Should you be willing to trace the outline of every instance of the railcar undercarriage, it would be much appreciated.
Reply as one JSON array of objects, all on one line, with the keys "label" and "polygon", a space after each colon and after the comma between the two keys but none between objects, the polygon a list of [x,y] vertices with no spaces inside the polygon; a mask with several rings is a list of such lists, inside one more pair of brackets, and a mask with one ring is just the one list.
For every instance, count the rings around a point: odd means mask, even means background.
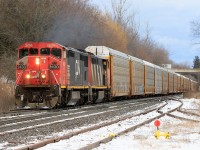
[{"label": "railcar undercarriage", "polygon": [[70,90],[62,89],[57,85],[51,85],[53,86],[45,87],[41,87],[21,86],[17,86],[15,90],[15,94],[16,104],[17,108],[28,108],[35,109],[33,108],[45,109],[49,109],[61,107],[79,105],[89,104],[102,102],[107,100],[109,90],[105,89],[98,90],[94,89],[90,90],[86,89],[82,90],[75,89],[77,90],[72,89]]}]

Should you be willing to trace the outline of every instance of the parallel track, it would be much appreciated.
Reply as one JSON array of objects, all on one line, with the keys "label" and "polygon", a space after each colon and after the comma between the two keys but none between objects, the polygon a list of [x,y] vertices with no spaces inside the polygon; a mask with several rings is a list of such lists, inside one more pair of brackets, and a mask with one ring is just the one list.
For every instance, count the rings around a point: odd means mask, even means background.
[{"label": "parallel track", "polygon": [[[127,115],[129,116],[120,117],[120,119],[113,120],[109,122],[104,123],[97,125],[84,129],[77,131],[68,133],[68,134],[58,137],[54,138],[50,138],[50,139],[39,142],[35,144],[20,148],[23,149],[33,149],[41,147],[47,144],[52,143],[65,139],[70,139],[70,138],[79,134],[83,134],[87,132],[94,131],[92,130],[97,130],[103,127],[118,123],[120,121],[121,121],[135,117],[142,114],[146,114],[151,112],[153,111],[157,111],[166,106],[166,104],[162,102],[162,106],[158,106],[158,104],[155,108],[155,106],[152,108],[141,112],[137,114]],[[116,136],[119,136],[123,134],[124,133],[129,132],[129,130],[132,130],[137,128],[158,118],[162,117],[166,114],[176,110],[181,106],[181,102],[180,105],[180,106],[172,110],[167,112],[168,113],[163,113],[157,116],[147,120],[139,124],[132,127],[131,128],[116,134]],[[85,147],[80,148],[82,149],[91,149],[97,147],[98,147],[99,144],[103,142],[112,140],[113,137],[107,137],[99,141],[97,141]],[[163,101],[164,100],[170,99],[170,97],[164,97]],[[131,107],[131,105],[129,102],[129,107]],[[123,109],[127,108],[125,107],[121,108]],[[120,107],[122,107],[121,105]],[[160,98],[159,99],[160,101]]]},{"label": "parallel track", "polygon": [[[10,119],[3,118],[0,123],[0,136],[3,135],[10,133],[19,132],[25,130],[31,130],[31,129],[40,127],[53,124],[60,122],[62,122],[79,118],[83,118],[85,117],[92,116],[104,113],[112,112],[124,109],[131,108],[142,105],[148,105],[153,102],[156,103],[158,99],[153,100],[148,99],[148,100],[139,101],[135,101],[124,103],[120,102],[116,103],[114,103],[110,106],[104,104],[96,106],[89,106],[74,110],[75,109],[69,110],[65,110],[57,112],[45,112],[34,114],[30,114],[28,115],[9,118]],[[110,109],[106,111],[104,109]]]}]

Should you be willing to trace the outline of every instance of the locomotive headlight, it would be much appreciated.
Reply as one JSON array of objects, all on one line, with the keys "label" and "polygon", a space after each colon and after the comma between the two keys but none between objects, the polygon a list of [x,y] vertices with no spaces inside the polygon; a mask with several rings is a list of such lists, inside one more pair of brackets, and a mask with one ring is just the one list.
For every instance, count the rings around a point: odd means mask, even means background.
[{"label": "locomotive headlight", "polygon": [[27,74],[26,77],[28,79],[30,79],[30,74]]},{"label": "locomotive headlight", "polygon": [[39,65],[40,63],[39,58],[36,58],[36,65]]},{"label": "locomotive headlight", "polygon": [[43,79],[47,77],[43,74],[42,77]]}]

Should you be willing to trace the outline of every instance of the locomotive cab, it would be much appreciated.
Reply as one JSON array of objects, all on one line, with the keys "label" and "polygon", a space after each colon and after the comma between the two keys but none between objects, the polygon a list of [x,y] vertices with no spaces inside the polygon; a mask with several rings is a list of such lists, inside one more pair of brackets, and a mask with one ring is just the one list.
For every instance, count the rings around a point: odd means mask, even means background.
[{"label": "locomotive cab", "polygon": [[[60,93],[60,85],[65,84],[65,80],[64,73],[62,70],[63,67],[65,67],[65,63],[61,63],[65,60],[64,54],[66,52],[64,48],[59,45],[55,43],[47,42],[28,42],[18,47],[18,60],[16,63],[16,89],[15,96],[17,100],[17,106],[19,102],[22,107],[27,105],[31,107],[53,107],[57,104]],[[54,99],[56,100],[51,100]]]}]

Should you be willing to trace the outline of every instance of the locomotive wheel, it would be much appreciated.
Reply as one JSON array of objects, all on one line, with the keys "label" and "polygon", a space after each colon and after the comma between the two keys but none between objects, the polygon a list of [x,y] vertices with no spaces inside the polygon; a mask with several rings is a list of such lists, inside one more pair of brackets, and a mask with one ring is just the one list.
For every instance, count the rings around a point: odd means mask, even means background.
[{"label": "locomotive wheel", "polygon": [[28,106],[31,108],[47,108],[51,109],[56,107],[57,106],[59,101],[59,97],[54,97],[50,100],[46,100],[48,101],[43,100],[43,103],[28,103]]},{"label": "locomotive wheel", "polygon": [[60,97],[53,97],[52,99],[44,102],[48,108],[53,108],[57,106],[58,105],[60,101]]}]

